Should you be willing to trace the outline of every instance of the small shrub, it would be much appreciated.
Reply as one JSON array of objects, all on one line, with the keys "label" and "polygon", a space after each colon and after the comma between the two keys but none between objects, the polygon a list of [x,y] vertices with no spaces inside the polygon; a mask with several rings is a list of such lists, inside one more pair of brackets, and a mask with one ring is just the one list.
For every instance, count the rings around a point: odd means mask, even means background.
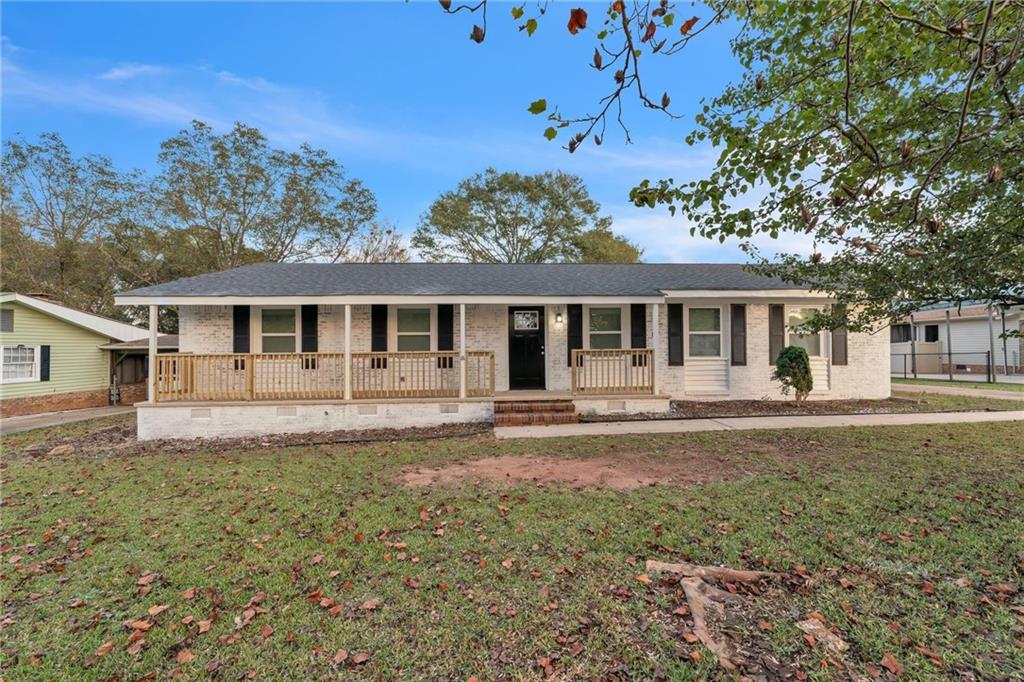
[{"label": "small shrub", "polygon": [[795,392],[795,398],[797,403],[803,402],[811,391],[813,387],[813,380],[808,356],[805,349],[797,346],[788,346],[782,350],[777,360],[776,365],[772,378],[781,382],[783,394],[787,396],[791,387]]}]

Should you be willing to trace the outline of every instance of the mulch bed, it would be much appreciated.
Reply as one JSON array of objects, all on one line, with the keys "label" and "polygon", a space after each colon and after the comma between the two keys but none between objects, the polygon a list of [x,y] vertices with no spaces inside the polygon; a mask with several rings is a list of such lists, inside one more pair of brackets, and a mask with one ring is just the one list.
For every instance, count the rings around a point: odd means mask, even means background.
[{"label": "mulch bed", "polygon": [[746,400],[726,401],[670,401],[670,412],[603,415],[580,415],[580,422],[631,421],[698,419],[763,416],[788,416],[821,415],[912,413],[929,411],[927,401],[907,398],[890,398],[879,400],[848,400],[808,401],[799,406],[793,401]]}]

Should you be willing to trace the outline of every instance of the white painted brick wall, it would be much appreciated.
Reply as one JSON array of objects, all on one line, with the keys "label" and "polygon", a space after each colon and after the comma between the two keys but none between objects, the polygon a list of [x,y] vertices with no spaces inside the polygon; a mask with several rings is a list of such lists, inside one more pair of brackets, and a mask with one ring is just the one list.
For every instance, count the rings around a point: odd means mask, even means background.
[{"label": "white painted brick wall", "polygon": [[[816,386],[810,397],[814,399],[834,399],[857,398],[880,399],[890,396],[889,346],[887,333],[883,330],[874,334],[862,333],[848,333],[848,366],[832,366],[823,361],[815,371]],[[747,308],[747,364],[743,366],[729,366],[729,394],[715,399],[761,399],[784,400],[793,398],[781,394],[780,385],[770,379],[773,368],[769,363],[768,340],[768,304],[749,304]],[[662,303],[659,310],[659,331],[661,344],[656,365],[661,392],[677,399],[710,399],[706,396],[688,394],[686,388],[686,366],[669,366],[667,360],[667,307]],[[722,322],[726,328],[723,339],[725,353],[729,350],[728,315]],[[648,344],[653,343],[651,313],[648,309]]]},{"label": "white painted brick wall", "polygon": [[179,317],[179,352],[188,353],[233,353],[233,315],[231,306],[180,306],[178,311]]}]

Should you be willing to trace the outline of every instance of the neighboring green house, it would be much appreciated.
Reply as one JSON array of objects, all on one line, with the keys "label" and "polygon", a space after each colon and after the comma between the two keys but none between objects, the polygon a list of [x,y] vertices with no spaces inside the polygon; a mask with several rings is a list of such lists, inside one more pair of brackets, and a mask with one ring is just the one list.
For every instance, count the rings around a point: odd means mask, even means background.
[{"label": "neighboring green house", "polygon": [[106,344],[143,338],[148,334],[147,330],[100,316],[72,309],[40,298],[12,293],[1,293],[0,298],[0,345],[2,349],[2,376],[0,380],[0,413],[6,416],[101,406],[109,404],[112,373],[112,352],[101,347]]}]

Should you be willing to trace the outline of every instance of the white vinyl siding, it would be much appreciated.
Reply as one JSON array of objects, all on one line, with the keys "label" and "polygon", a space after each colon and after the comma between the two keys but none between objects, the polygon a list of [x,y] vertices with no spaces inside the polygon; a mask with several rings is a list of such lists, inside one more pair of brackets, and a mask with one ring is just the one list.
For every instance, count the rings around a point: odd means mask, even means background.
[{"label": "white vinyl siding", "polygon": [[722,396],[729,393],[729,363],[724,351],[728,346],[727,337],[722,324],[724,317],[721,305],[697,304],[684,306],[683,322],[684,326],[684,378],[686,394],[695,396],[708,395]]}]

